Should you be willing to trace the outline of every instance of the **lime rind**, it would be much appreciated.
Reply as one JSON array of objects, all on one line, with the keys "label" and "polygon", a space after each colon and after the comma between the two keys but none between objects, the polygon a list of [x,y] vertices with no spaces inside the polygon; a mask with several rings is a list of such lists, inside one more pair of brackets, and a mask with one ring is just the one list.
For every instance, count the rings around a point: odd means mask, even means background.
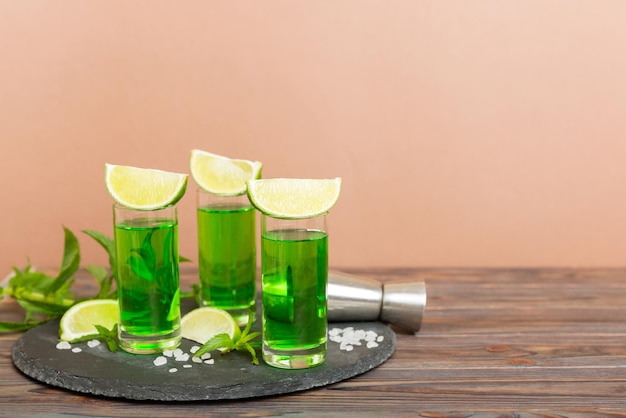
[{"label": "lime rind", "polygon": [[105,184],[108,192],[117,203],[128,208],[140,210],[155,210],[176,204],[184,196],[188,181],[188,175],[155,169],[143,168],[110,164],[105,163]]},{"label": "lime rind", "polygon": [[309,179],[277,178],[248,181],[248,197],[253,206],[263,214],[278,218],[293,219],[301,219],[324,215],[337,203],[341,190],[341,177],[331,179]]},{"label": "lime rind", "polygon": [[239,159],[234,159],[194,148],[191,152],[190,163],[190,170],[192,178],[201,189],[210,193],[221,196],[235,196],[245,194],[247,189],[247,181],[260,178],[263,166],[262,162]]},{"label": "lime rind", "polygon": [[181,336],[186,339],[202,344],[204,344],[214,336],[221,333],[225,333],[234,340],[238,337],[240,330],[234,318],[226,311],[219,308],[206,306],[194,309],[186,314],[181,319]]},{"label": "lime rind", "polygon": [[96,299],[79,302],[68,309],[61,318],[59,326],[59,332],[60,340],[66,341],[70,341],[83,336],[97,333],[96,325],[100,325],[110,329],[119,322],[119,306],[117,300],[111,299]]}]

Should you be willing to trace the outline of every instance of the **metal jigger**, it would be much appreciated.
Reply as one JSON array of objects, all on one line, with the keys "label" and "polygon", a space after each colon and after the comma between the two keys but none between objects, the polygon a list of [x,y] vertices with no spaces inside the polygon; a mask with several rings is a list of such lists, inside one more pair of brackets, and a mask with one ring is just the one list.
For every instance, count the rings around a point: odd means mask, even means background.
[{"label": "metal jigger", "polygon": [[420,329],[426,302],[426,291],[424,282],[387,283],[383,284],[373,279],[360,277],[343,273],[329,272],[327,293],[328,309],[328,320],[337,322],[346,321],[382,321],[416,333]]}]

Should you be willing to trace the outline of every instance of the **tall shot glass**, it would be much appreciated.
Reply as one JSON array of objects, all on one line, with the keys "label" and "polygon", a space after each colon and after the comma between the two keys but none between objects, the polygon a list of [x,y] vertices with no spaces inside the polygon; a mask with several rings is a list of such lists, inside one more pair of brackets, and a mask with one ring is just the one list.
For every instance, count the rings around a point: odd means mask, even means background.
[{"label": "tall shot glass", "polygon": [[326,358],[328,260],[328,237],[326,225],[326,215],[303,219],[283,219],[262,215],[262,235],[261,239],[262,255],[262,355],[265,362],[271,366],[288,369],[308,368],[322,364]]},{"label": "tall shot glass", "polygon": [[181,343],[180,324],[180,295],[177,210],[175,205],[155,210],[134,210],[116,204],[113,208],[114,216],[114,240],[116,253],[118,297],[120,312],[120,324],[118,328],[120,347],[125,351],[138,354],[152,354],[177,347]]},{"label": "tall shot glass", "polygon": [[229,312],[241,327],[249,322],[248,314],[255,311],[256,289],[256,211],[250,203],[246,194],[231,196],[219,196],[199,189],[197,193],[197,213],[200,291],[199,304],[203,306],[211,306],[223,309]]}]

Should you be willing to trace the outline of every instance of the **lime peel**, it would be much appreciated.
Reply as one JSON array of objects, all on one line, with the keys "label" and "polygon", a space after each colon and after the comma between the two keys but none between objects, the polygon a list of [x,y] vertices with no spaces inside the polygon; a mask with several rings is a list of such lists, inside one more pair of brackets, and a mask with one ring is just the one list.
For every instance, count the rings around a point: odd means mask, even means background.
[{"label": "lime peel", "polygon": [[80,302],[69,308],[63,315],[60,320],[59,331],[60,339],[64,341],[71,341],[87,335],[98,333],[96,325],[111,329],[119,323],[119,306],[117,300],[111,299],[94,299]]},{"label": "lime peel", "polygon": [[215,336],[221,334],[226,334],[232,339],[238,338],[240,331],[239,327],[233,317],[226,311],[218,308],[205,306],[197,308],[190,311],[181,318],[181,334],[183,338],[203,344]]},{"label": "lime peel", "polygon": [[190,167],[191,176],[201,189],[213,194],[223,196],[235,196],[245,194],[247,188],[246,181],[260,178],[263,165],[262,162],[230,158],[198,149],[191,150]]},{"label": "lime peel", "polygon": [[154,169],[143,168],[105,163],[105,183],[107,190],[113,199],[121,205],[132,209],[143,210],[154,210],[176,204],[183,196],[186,190],[189,175]]},{"label": "lime peel", "polygon": [[280,218],[295,219],[308,218],[326,214],[337,203],[341,189],[341,178],[337,177],[333,179],[311,179],[279,178],[252,180],[248,182],[248,196],[253,206],[265,215]]}]

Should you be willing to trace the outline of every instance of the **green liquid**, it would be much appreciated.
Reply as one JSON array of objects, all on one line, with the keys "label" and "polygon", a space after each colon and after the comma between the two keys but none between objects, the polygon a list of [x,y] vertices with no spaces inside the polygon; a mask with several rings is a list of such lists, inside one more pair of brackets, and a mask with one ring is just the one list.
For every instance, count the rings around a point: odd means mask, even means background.
[{"label": "green liquid", "polygon": [[327,316],[326,291],[328,270],[328,238],[326,232],[307,230],[282,230],[266,232],[262,237],[263,343],[271,350],[281,351],[313,349],[326,344]]},{"label": "green liquid", "polygon": [[149,226],[143,219],[138,219],[116,225],[115,230],[115,239],[117,263],[117,275],[118,297],[120,308],[121,332],[134,338],[135,353],[159,347],[158,336],[177,334],[180,324],[180,304],[177,223],[171,220],[156,221],[152,220]]},{"label": "green liquid", "polygon": [[228,205],[217,205],[198,208],[198,219],[199,270],[201,293],[201,304],[217,307],[231,311],[239,310],[247,317],[247,309],[254,304],[256,295],[256,213],[252,206]]}]

